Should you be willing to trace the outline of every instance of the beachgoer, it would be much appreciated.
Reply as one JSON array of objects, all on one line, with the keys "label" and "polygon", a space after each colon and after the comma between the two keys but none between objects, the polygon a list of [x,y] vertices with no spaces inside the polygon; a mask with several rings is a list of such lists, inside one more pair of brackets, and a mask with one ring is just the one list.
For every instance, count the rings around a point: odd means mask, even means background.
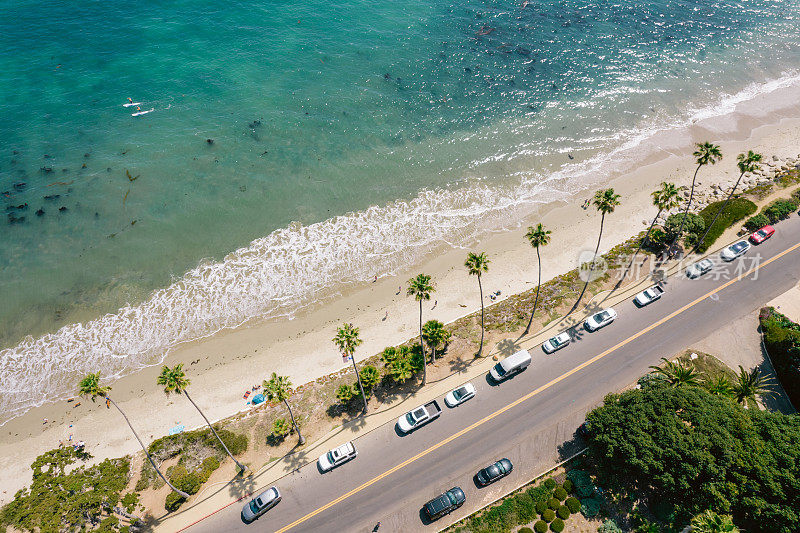
[{"label": "beachgoer", "polygon": [[128,97],[127,99],[129,103],[133,103],[133,102],[132,98]]}]

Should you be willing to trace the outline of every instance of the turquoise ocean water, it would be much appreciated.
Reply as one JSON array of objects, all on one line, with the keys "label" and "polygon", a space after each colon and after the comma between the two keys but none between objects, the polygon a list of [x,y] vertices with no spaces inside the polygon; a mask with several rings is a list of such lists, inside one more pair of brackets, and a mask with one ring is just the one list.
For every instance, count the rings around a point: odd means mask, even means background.
[{"label": "turquoise ocean water", "polygon": [[[433,245],[458,244],[485,231],[502,228],[537,204],[569,197],[592,181],[588,170],[602,168],[602,155],[643,138],[653,129],[680,123],[700,110],[712,114],[726,95],[750,95],[796,75],[800,62],[799,3],[792,1],[745,0],[737,2],[663,1],[432,1],[380,2],[359,0],[319,3],[234,1],[212,6],[185,1],[117,2],[1,1],[0,9],[0,209],[0,419],[4,420],[46,400],[69,395],[76,377],[93,368],[117,376],[156,362],[172,346],[257,317],[287,316],[344,283],[362,282],[420,259]],[[122,106],[130,96],[147,114],[134,117],[135,108]]]}]

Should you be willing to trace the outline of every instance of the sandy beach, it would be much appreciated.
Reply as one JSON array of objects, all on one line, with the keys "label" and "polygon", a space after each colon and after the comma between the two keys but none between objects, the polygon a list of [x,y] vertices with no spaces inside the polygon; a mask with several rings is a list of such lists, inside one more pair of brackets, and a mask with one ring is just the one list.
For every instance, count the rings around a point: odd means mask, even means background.
[{"label": "sandy beach", "polygon": [[[429,254],[425,262],[364,285],[349,287],[333,300],[309,309],[294,319],[255,324],[182,345],[166,356],[165,364],[184,362],[194,397],[213,421],[248,408],[242,394],[274,372],[289,376],[296,386],[340,369],[345,364],[331,341],[338,325],[350,321],[360,328],[364,342],[355,356],[360,359],[417,335],[417,303],[405,295],[406,280],[421,271],[432,275],[437,291],[424,307],[425,318],[448,322],[480,309],[477,281],[466,274],[463,264],[467,251],[485,251],[492,262],[483,280],[485,294],[500,290],[502,298],[536,286],[536,255],[523,237],[526,227],[540,221],[553,232],[551,244],[541,250],[543,279],[549,279],[575,267],[580,250],[594,250],[600,218],[593,208],[584,211],[580,205],[600,186],[611,186],[622,196],[620,207],[606,219],[601,252],[646,228],[655,212],[649,194],[662,180],[688,186],[695,168],[691,153],[693,143],[707,140],[720,144],[725,158],[715,166],[700,170],[701,187],[731,183],[738,177],[735,155],[748,148],[763,154],[766,162],[777,157],[798,157],[800,145],[800,87],[787,87],[740,103],[728,115],[698,120],[687,128],[659,132],[606,164],[611,178],[590,185],[571,201],[547,204],[511,230],[488,235],[466,249],[442,246]],[[96,461],[137,451],[138,445],[116,411],[77,397],[73,402],[60,402],[34,409],[0,427],[0,505],[12,500],[13,494],[30,480],[30,463],[38,455],[65,442],[82,440]],[[166,397],[155,383],[160,367],[155,365],[113,383],[112,395],[125,411],[147,443],[179,423],[191,428],[201,425],[203,420],[183,397]],[[641,154],[633,162],[631,153]]]}]

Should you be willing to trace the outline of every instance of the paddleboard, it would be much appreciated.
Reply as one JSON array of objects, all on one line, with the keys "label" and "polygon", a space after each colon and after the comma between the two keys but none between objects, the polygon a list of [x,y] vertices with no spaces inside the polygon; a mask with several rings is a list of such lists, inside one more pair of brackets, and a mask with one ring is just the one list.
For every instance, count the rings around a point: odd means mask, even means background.
[{"label": "paddleboard", "polygon": [[131,103],[127,103],[123,104],[122,103],[123,107],[128,107],[141,105],[141,102],[133,102]]},{"label": "paddleboard", "polygon": [[130,115],[134,117],[146,114],[154,111],[154,108],[151,108],[151,109],[134,113],[133,113]]}]

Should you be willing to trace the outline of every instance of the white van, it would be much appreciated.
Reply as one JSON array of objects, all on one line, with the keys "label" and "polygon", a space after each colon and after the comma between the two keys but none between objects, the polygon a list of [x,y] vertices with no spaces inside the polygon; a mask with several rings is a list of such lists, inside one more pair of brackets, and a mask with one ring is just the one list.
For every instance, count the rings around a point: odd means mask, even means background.
[{"label": "white van", "polygon": [[530,365],[531,361],[531,357],[527,350],[522,350],[498,362],[490,371],[490,375],[496,382],[500,382],[517,373],[522,371]]}]

